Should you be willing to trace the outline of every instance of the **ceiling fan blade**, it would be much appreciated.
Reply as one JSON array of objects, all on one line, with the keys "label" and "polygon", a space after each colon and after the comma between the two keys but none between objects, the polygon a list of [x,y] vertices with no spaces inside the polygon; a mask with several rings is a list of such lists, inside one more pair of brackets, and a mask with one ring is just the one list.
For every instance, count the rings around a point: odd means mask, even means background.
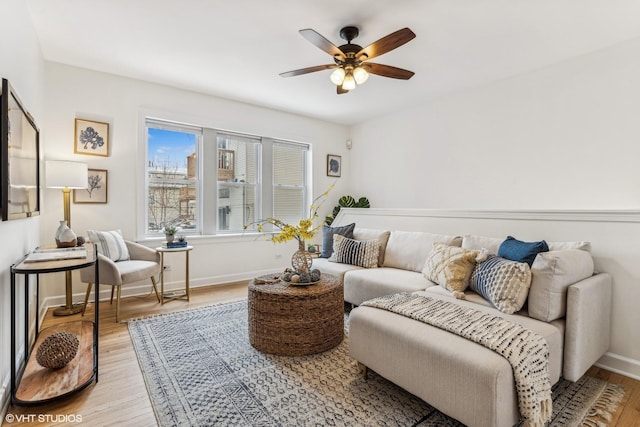
[{"label": "ceiling fan blade", "polygon": [[407,80],[411,78],[415,73],[411,71],[387,65],[365,62],[365,68],[369,73],[391,78]]},{"label": "ceiling fan blade", "polygon": [[345,59],[345,55],[339,48],[324,37],[312,29],[303,29],[298,32],[306,39],[317,47],[334,57],[338,56],[341,59]]},{"label": "ceiling fan blade", "polygon": [[283,77],[289,77],[296,76],[309,73],[320,71],[328,69],[336,68],[338,66],[335,64],[329,64],[325,65],[322,65],[304,68],[281,73],[279,75]]},{"label": "ceiling fan blade", "polygon": [[343,89],[341,84],[335,87],[337,87],[337,94],[344,94],[349,92],[349,90]]},{"label": "ceiling fan blade", "polygon": [[408,28],[403,28],[380,39],[359,51],[355,57],[360,59],[363,54],[367,57],[360,60],[371,59],[384,54],[408,42],[417,36]]}]

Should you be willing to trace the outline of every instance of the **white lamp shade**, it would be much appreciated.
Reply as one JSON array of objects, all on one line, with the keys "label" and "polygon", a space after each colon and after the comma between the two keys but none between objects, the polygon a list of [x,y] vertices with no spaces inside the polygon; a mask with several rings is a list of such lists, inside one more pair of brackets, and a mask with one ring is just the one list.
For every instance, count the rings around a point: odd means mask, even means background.
[{"label": "white lamp shade", "polygon": [[46,188],[58,188],[81,189],[87,188],[88,184],[88,165],[84,163],[69,161],[46,161],[45,170]]},{"label": "white lamp shade", "polygon": [[343,82],[345,77],[345,70],[342,68],[336,68],[332,73],[330,76],[330,80],[336,85],[342,85]]},{"label": "white lamp shade", "polygon": [[362,67],[358,67],[353,71],[353,75],[355,80],[358,85],[360,85],[364,83],[368,80],[369,75],[367,71]]},{"label": "white lamp shade", "polygon": [[356,87],[356,82],[352,74],[351,73],[347,73],[343,82],[342,87],[345,90],[354,90]]}]

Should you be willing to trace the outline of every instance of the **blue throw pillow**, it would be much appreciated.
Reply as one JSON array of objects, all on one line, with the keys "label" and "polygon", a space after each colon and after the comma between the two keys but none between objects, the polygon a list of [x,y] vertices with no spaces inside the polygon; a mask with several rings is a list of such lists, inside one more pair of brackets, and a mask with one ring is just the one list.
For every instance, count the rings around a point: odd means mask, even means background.
[{"label": "blue throw pillow", "polygon": [[320,257],[324,258],[328,258],[332,255],[333,251],[333,235],[338,234],[348,238],[353,239],[353,231],[355,227],[355,223],[353,223],[348,225],[336,227],[324,226],[322,228],[322,233],[323,237],[322,242],[322,251]]},{"label": "blue throw pillow", "polygon": [[497,255],[503,258],[514,261],[527,263],[530,267],[538,253],[543,252],[548,252],[549,248],[545,240],[537,242],[526,242],[518,240],[511,236],[508,236],[505,241],[501,243]]}]

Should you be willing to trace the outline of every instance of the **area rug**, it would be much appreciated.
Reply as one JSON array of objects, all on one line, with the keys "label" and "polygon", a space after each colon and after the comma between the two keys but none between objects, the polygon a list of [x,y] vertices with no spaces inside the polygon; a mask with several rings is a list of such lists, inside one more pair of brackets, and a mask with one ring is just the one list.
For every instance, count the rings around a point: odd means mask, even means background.
[{"label": "area rug", "polygon": [[[254,349],[249,343],[247,328],[247,302],[240,301],[130,321],[129,330],[159,426],[434,426],[463,426],[459,422],[439,412],[428,404],[371,371],[367,381],[359,374],[356,362],[348,354],[348,333],[339,347],[316,355],[300,357],[283,357],[264,354]],[[586,376],[574,383],[562,380],[553,389],[554,408],[552,426],[600,425],[614,409],[624,393],[621,387]]]}]

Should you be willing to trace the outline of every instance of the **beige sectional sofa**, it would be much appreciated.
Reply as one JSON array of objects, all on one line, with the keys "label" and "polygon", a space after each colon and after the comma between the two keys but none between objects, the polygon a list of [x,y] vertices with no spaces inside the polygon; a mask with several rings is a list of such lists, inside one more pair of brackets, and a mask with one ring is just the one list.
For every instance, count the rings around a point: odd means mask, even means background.
[{"label": "beige sectional sofa", "polygon": [[400,292],[414,293],[444,300],[506,318],[541,335],[549,346],[549,374],[552,385],[562,377],[572,381],[578,380],[609,348],[611,293],[611,277],[605,273],[595,274],[588,242],[549,242],[549,251],[538,255],[530,268],[531,278],[527,301],[522,309],[512,314],[505,314],[480,295],[468,289],[464,291],[464,299],[455,298],[452,292],[426,278],[422,271],[435,243],[496,254],[504,238],[465,235],[455,236],[426,232],[412,232],[355,228],[353,238],[360,241],[377,239],[379,246],[378,268],[367,268],[321,259],[314,260],[314,268],[343,277],[345,302],[358,306],[351,311],[349,322],[349,343],[351,356],[367,367],[419,397],[446,414],[469,426],[511,426],[517,423],[520,417],[512,367],[502,356],[474,342],[419,321],[382,309],[360,305],[369,299]]}]

